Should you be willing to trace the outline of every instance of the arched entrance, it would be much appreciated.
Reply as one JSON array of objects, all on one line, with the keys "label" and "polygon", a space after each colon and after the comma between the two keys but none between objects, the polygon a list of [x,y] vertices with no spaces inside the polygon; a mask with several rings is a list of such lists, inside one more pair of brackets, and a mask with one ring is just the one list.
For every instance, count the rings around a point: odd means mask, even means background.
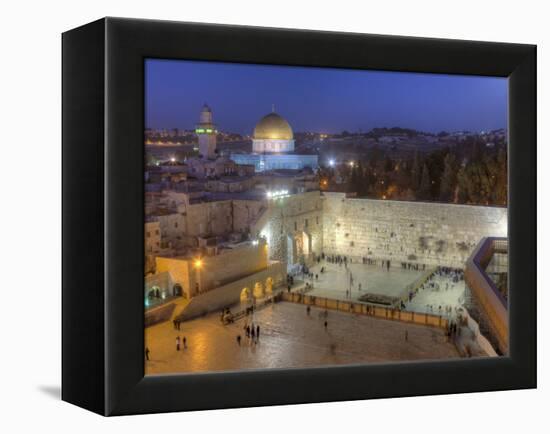
[{"label": "arched entrance", "polygon": [[311,236],[306,232],[302,232],[302,240],[301,244],[302,250],[302,254],[306,257],[311,253],[312,249],[312,243]]},{"label": "arched entrance", "polygon": [[147,295],[148,295],[149,298],[160,298],[161,296],[161,290],[159,286],[152,286],[149,290]]},{"label": "arched entrance", "polygon": [[245,302],[250,300],[251,296],[250,291],[248,287],[244,287],[241,292],[240,297],[241,302]]},{"label": "arched entrance", "polygon": [[262,298],[264,295],[264,290],[263,286],[261,282],[256,282],[254,288],[253,292],[253,296],[256,298]]},{"label": "arched entrance", "polygon": [[287,235],[287,264],[289,268],[290,269],[291,269],[295,262],[295,246],[294,237],[291,235]]},{"label": "arched entrance", "polygon": [[182,286],[178,283],[176,283],[173,287],[173,296],[180,296],[183,294],[183,290]]},{"label": "arched entrance", "polygon": [[273,279],[270,277],[269,276],[266,280],[265,285],[265,290],[266,294],[272,294],[273,290]]}]

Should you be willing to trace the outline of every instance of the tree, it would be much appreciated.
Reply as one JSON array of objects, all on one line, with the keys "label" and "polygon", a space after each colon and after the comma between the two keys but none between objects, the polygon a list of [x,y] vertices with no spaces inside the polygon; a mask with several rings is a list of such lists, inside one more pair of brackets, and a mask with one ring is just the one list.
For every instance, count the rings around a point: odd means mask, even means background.
[{"label": "tree", "polygon": [[495,198],[495,202],[500,205],[507,205],[508,184],[507,179],[507,155],[506,150],[501,148],[498,152],[496,160],[497,171],[496,175]]},{"label": "tree", "polygon": [[427,165],[423,164],[422,175],[420,185],[418,192],[418,198],[426,200],[431,198],[431,185],[430,176]]},{"label": "tree", "polygon": [[369,183],[370,185],[369,179],[363,166],[361,161],[359,161],[356,168],[357,172],[357,192],[358,196],[362,197],[367,195],[369,190]]},{"label": "tree", "polygon": [[440,191],[440,200],[444,202],[448,202],[452,201],[456,184],[456,160],[454,154],[448,153],[444,160],[444,170],[441,178]]},{"label": "tree", "polygon": [[418,151],[419,150],[415,149],[412,169],[411,170],[411,186],[414,192],[419,191],[421,176],[421,171],[419,158]]},{"label": "tree", "polygon": [[360,179],[357,167],[355,167],[355,166],[351,168],[348,180],[348,187],[349,191],[356,192],[359,196],[360,184]]},{"label": "tree", "polygon": [[384,162],[384,171],[386,172],[390,172],[394,170],[394,164],[391,158],[387,155]]}]

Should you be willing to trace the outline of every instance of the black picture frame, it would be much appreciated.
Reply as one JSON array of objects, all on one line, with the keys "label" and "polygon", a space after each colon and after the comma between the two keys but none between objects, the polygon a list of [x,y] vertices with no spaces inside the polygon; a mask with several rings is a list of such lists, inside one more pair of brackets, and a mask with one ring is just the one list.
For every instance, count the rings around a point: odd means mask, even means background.
[{"label": "black picture frame", "polygon": [[[62,342],[63,346],[62,399],[103,415],[114,415],[302,403],[532,388],[536,387],[536,46],[528,45],[263,28],[111,18],[105,18],[62,34],[63,178]],[[277,369],[144,377],[143,237],[144,173],[144,58],[179,59],[475,75],[509,77],[509,292],[510,356],[494,358],[361,365],[299,369]]]}]

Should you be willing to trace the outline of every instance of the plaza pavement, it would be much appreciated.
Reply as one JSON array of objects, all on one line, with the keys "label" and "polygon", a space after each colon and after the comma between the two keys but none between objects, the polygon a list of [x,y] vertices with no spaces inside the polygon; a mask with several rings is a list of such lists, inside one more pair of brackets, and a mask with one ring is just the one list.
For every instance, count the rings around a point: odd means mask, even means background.
[{"label": "plaza pavement", "polygon": [[[367,265],[360,263],[350,263],[347,267],[322,261],[321,263],[310,268],[310,272],[317,275],[319,279],[307,280],[313,283],[314,289],[307,294],[334,299],[357,301],[363,295],[367,293],[383,294],[389,296],[398,296],[404,293],[406,286],[414,282],[422,275],[424,271],[405,270],[399,267],[391,267],[389,271],[379,265]],[[351,298],[346,296],[346,292],[350,287],[350,272],[353,277],[353,284],[351,290]],[[325,267],[325,273],[320,272],[321,267]],[[358,289],[361,283],[361,290]]]},{"label": "plaza pavement", "polygon": [[[453,344],[446,339],[443,330],[424,326],[329,310],[327,320],[328,326],[325,331],[323,310],[313,307],[309,316],[304,305],[281,302],[269,306],[254,313],[254,318],[244,318],[230,325],[222,325],[218,313],[182,323],[179,331],[175,330],[171,322],[160,323],[145,330],[145,342],[150,351],[150,360],[145,363],[146,375],[169,373],[220,371],[233,371],[245,369],[284,368],[295,368],[346,364],[457,358],[459,354]],[[260,341],[255,344],[245,338],[243,327],[246,321],[253,321],[255,325],[260,325]],[[186,337],[188,348],[176,351],[175,336]],[[241,347],[237,343],[236,338],[239,333],[242,337]]]}]

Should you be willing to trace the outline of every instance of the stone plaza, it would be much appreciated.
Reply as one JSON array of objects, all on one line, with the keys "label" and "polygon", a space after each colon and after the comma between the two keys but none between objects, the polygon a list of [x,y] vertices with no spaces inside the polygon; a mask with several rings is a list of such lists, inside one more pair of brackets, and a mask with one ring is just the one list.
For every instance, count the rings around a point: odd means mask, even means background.
[{"label": "stone plaza", "polygon": [[[327,298],[357,301],[366,293],[372,293],[396,297],[404,293],[406,286],[411,284],[422,275],[422,271],[405,270],[395,267],[388,269],[379,265],[367,265],[355,262],[345,265],[338,265],[324,262],[309,269],[317,277],[311,280],[313,288],[308,294]],[[320,272],[322,267],[325,272]]]},{"label": "stone plaza", "polygon": [[[449,359],[460,357],[455,345],[448,341],[442,329],[333,311],[328,312],[326,330],[324,326],[325,317],[323,309],[313,307],[308,315],[305,306],[299,304],[280,302],[258,310],[254,314],[226,326],[221,323],[219,314],[210,314],[204,317],[181,323],[180,330],[175,330],[172,322],[164,322],[145,329],[145,343],[150,352],[145,367],[146,375],[169,373],[223,371],[234,371],[246,369],[293,368],[366,363],[383,363],[407,360]],[[260,338],[255,342],[246,338],[243,328],[246,323],[260,326]],[[176,336],[186,337],[187,348],[176,351]],[[237,335],[241,335],[241,345],[237,343]]]}]

